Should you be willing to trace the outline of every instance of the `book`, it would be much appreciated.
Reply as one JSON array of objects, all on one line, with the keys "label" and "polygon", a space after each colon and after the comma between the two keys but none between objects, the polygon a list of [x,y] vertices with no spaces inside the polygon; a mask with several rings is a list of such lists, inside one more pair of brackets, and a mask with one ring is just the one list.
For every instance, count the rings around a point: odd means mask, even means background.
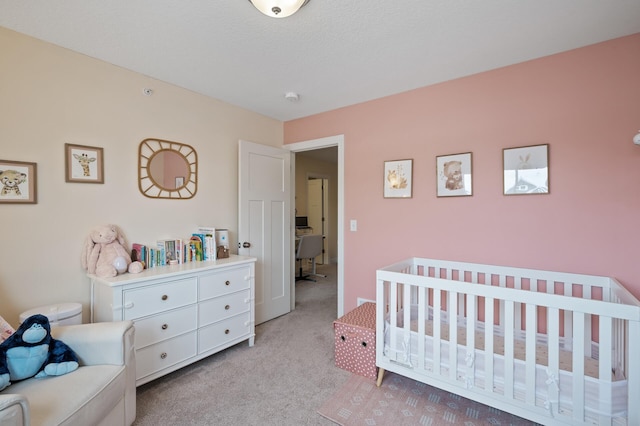
[{"label": "book", "polygon": [[216,231],[214,227],[199,226],[196,233],[193,234],[201,237],[203,244],[203,250],[204,260],[216,260],[215,234],[215,230]]},{"label": "book", "polygon": [[192,261],[200,261],[204,260],[204,256],[202,248],[203,246],[203,242],[201,237],[197,235],[194,235],[190,238],[189,245],[191,252],[191,257]]},{"label": "book", "polygon": [[146,262],[147,250],[146,246],[138,243],[133,243],[132,248],[131,257],[132,261],[140,261],[145,269],[148,267]]}]

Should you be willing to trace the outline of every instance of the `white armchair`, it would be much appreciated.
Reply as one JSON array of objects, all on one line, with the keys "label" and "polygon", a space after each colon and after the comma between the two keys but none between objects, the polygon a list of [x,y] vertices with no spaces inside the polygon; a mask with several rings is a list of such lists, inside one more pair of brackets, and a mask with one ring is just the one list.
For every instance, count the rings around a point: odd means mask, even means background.
[{"label": "white armchair", "polygon": [[135,419],[136,409],[134,327],[130,321],[52,327],[52,336],[62,341],[72,348],[79,358],[80,367],[71,373],[60,376],[40,378],[33,378],[15,383],[0,392],[0,425],[23,426],[34,425],[131,425]]}]

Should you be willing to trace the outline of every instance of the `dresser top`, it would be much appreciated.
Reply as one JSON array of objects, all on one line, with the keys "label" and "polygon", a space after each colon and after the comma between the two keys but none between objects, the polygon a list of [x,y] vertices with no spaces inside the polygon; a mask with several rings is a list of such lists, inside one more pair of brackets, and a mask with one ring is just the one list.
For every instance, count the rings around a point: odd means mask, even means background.
[{"label": "dresser top", "polygon": [[114,287],[159,278],[174,277],[211,270],[238,265],[252,263],[258,260],[254,257],[234,255],[232,254],[227,258],[210,261],[202,261],[183,263],[185,264],[159,266],[144,270],[138,274],[127,273],[121,274],[114,277],[98,277],[92,273],[87,275],[92,281]]}]

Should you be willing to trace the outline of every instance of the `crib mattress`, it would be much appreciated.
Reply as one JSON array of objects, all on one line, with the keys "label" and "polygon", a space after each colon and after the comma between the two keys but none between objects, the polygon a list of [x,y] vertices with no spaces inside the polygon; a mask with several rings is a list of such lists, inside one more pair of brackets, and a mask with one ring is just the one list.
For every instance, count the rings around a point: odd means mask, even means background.
[{"label": "crib mattress", "polygon": [[[599,374],[599,369],[598,360],[589,357],[585,357],[584,375],[597,379]],[[572,352],[561,349],[559,355],[559,366],[561,370],[572,372]],[[546,366],[548,366],[548,346],[544,344],[536,343],[536,364]],[[526,345],[526,340],[514,339],[514,358],[525,361]],[[504,355],[505,349],[504,337],[498,334],[494,334],[494,354]],[[484,351],[485,345],[485,335],[484,331],[480,329],[475,329],[475,349]],[[457,342],[460,344],[465,344],[467,340],[467,328],[464,326],[457,326]],[[441,340],[449,341],[449,324],[441,321]],[[432,337],[434,324],[433,320],[425,320],[425,333]],[[414,333],[418,331],[418,320],[411,320],[411,329]]]}]

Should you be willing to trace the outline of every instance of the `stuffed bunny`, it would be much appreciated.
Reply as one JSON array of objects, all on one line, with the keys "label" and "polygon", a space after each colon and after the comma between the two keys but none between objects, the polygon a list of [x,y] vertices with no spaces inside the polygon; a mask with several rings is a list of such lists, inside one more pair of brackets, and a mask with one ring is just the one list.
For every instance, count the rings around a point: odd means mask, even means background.
[{"label": "stuffed bunny", "polygon": [[143,267],[142,263],[138,261],[132,262],[130,255],[125,247],[127,244],[124,235],[118,226],[112,224],[99,226],[93,229],[87,237],[82,254],[82,267],[90,273],[102,277],[113,277],[119,274],[114,263],[118,257],[124,258],[129,273],[138,273],[142,271]]}]

